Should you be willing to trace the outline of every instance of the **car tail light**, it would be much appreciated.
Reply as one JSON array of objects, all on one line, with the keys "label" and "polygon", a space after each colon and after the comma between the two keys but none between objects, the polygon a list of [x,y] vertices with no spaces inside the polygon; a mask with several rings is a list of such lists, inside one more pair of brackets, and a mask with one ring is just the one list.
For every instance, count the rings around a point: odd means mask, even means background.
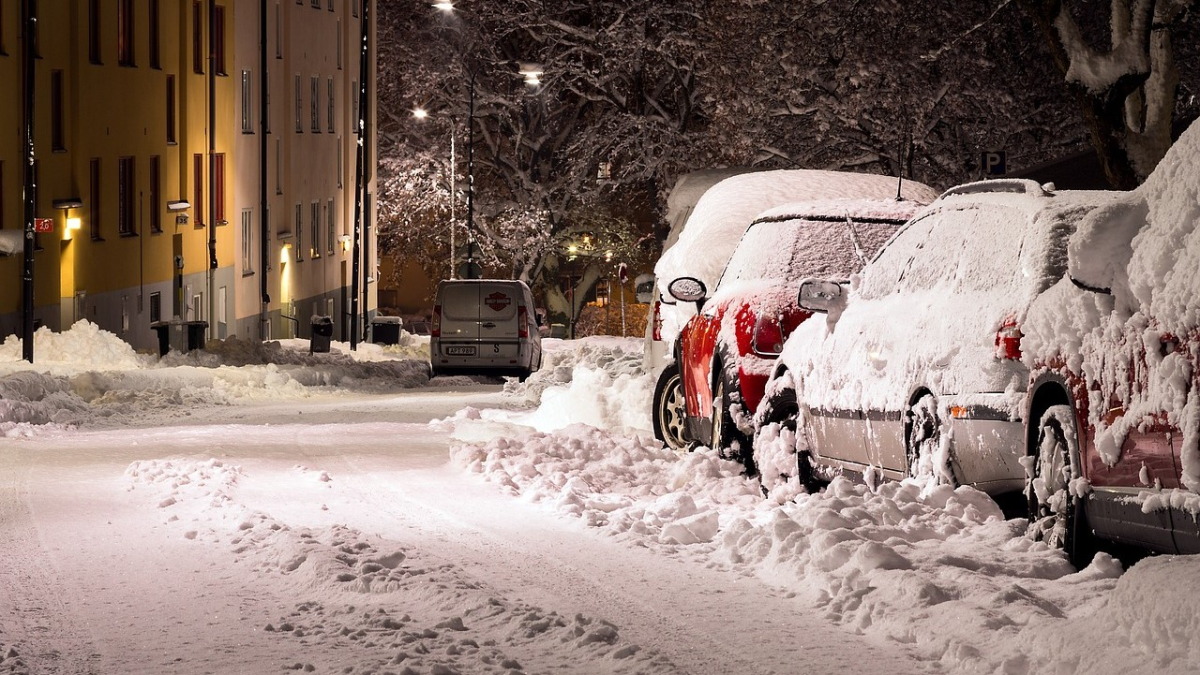
[{"label": "car tail light", "polygon": [[655,341],[662,341],[662,332],[663,322],[661,312],[661,300],[656,300],[653,305],[652,330],[652,339]]},{"label": "car tail light", "polygon": [[1020,345],[1022,334],[1016,319],[1008,319],[997,332],[995,340],[995,357],[1004,359],[1019,360],[1021,356],[1021,349]]},{"label": "car tail light", "polygon": [[778,317],[765,313],[758,316],[753,333],[751,347],[756,354],[767,356],[776,356],[782,352],[784,340],[784,335]]},{"label": "car tail light", "polygon": [[518,305],[518,337],[523,339],[529,337],[527,308],[522,305]]},{"label": "car tail light", "polygon": [[440,337],[440,329],[442,308],[440,304],[434,307],[431,328],[431,337]]}]

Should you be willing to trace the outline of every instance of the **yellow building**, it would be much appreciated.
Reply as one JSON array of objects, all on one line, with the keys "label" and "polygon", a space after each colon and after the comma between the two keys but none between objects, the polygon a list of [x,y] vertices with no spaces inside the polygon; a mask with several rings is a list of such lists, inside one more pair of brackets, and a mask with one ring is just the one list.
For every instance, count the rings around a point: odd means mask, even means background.
[{"label": "yellow building", "polygon": [[[144,350],[158,346],[152,323],[174,320],[207,322],[209,337],[273,338],[307,334],[312,315],[332,315],[343,339],[348,339],[355,203],[355,161],[362,13],[360,0],[40,0],[38,6],[35,112],[36,216],[53,219],[55,231],[38,235],[35,257],[35,316],[38,323],[61,329],[84,317]],[[23,33],[20,1],[0,3],[0,130],[0,206],[0,231],[23,230]],[[375,142],[373,105],[368,105],[365,173],[369,214],[363,221],[360,312],[369,316],[376,305],[373,211]],[[22,255],[0,257],[0,338],[21,331]],[[374,101],[374,78],[369,76],[367,102]]]}]

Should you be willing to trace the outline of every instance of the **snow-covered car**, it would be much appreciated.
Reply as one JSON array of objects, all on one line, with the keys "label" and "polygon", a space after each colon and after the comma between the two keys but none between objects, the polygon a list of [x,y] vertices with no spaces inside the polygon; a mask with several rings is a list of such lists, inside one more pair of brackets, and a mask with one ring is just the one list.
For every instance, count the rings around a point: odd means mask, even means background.
[{"label": "snow-covered car", "polygon": [[843,470],[859,473],[869,482],[915,476],[934,483],[970,484],[991,494],[1019,493],[1025,485],[1023,403],[1030,370],[1021,360],[1022,325],[1032,302],[1066,274],[1066,243],[1081,217],[1112,199],[1113,193],[1054,191],[1028,180],[1000,180],[968,184],[951,189],[899,231],[848,287],[836,279],[808,279],[800,284],[799,306],[827,316],[804,322],[788,340],[774,370],[756,419],[755,459],[765,488],[771,490],[792,478],[809,485]]},{"label": "snow-covered car", "polygon": [[663,254],[654,269],[656,285],[644,342],[644,367],[657,381],[653,404],[653,424],[656,437],[672,448],[681,449],[688,446],[682,432],[683,397],[678,369],[673,360],[674,343],[681,329],[695,312],[694,303],[676,303],[666,286],[675,279],[686,276],[697,278],[709,288],[714,288],[738,241],[757,216],[765,211],[791,202],[839,199],[887,199],[899,196],[906,200],[928,204],[938,197],[933,189],[919,182],[878,175],[816,170],[775,170],[741,173],[710,182],[721,173],[704,172],[688,184],[680,184],[672,193],[667,212],[673,224]]},{"label": "snow-covered car", "polygon": [[715,448],[753,468],[750,458],[753,413],[761,400],[769,372],[788,335],[813,314],[797,307],[796,298],[801,279],[809,276],[848,280],[924,203],[890,200],[841,200],[795,203],[772,209],[759,216],[741,238],[711,296],[702,280],[684,276],[668,285],[676,301],[698,303],[700,311],[688,321],[676,342],[676,360],[681,376],[685,404],[682,434],[685,441]]},{"label": "snow-covered car", "polygon": [[1068,277],[1033,303],[1026,326],[1026,361],[1032,370],[1027,408],[1026,463],[1031,479],[1027,494],[1033,533],[1064,549],[1075,564],[1087,561],[1095,537],[1165,552],[1200,553],[1200,372],[1200,125],[1192,124],[1142,186],[1084,220],[1068,245]]}]

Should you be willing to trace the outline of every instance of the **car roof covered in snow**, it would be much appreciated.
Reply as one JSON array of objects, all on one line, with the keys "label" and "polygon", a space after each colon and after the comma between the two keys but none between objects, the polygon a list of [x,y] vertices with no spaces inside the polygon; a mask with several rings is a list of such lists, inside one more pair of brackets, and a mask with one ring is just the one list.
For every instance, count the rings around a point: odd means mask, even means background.
[{"label": "car roof covered in snow", "polygon": [[[777,170],[748,173],[727,178],[706,191],[698,202],[677,242],[666,250],[655,267],[655,273],[664,292],[670,281],[681,276],[694,276],[713,286],[742,235],[760,213],[788,202],[845,198],[895,198],[899,178],[879,175],[818,170]],[[937,199],[937,192],[922,183],[905,180],[901,189],[904,198],[926,204]]]}]

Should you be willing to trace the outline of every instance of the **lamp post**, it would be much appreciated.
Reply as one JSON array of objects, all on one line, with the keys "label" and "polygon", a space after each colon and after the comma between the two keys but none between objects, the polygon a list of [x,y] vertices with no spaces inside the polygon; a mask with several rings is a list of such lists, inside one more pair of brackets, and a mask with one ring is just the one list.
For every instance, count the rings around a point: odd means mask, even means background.
[{"label": "lamp post", "polygon": [[[451,280],[455,279],[456,233],[455,207],[456,201],[456,121],[451,117],[449,187],[449,232],[450,236],[449,259],[449,276]],[[416,119],[421,120],[428,118],[429,114],[424,108],[418,107],[413,111],[413,115]]]}]

